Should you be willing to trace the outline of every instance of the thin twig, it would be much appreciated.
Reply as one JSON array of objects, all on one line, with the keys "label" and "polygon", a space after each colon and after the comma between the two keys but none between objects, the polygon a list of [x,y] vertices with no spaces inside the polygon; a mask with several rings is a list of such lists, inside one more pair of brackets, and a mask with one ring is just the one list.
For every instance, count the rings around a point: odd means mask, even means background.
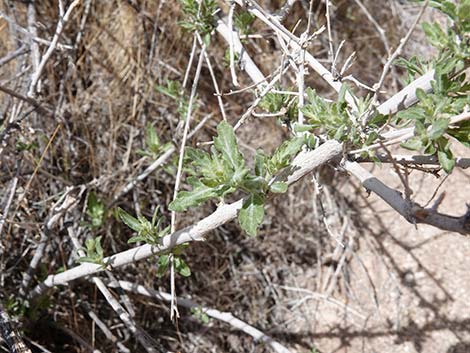
[{"label": "thin twig", "polygon": [[[213,83],[215,91],[215,95],[217,99],[219,107],[223,120],[227,120],[223,102],[222,99],[222,95],[220,91],[210,59],[208,54],[207,51],[204,51],[203,54]],[[201,38],[199,33],[195,32],[198,39],[199,45],[202,47],[204,44],[202,38]]]},{"label": "thin twig", "polygon": [[234,33],[235,31],[233,25],[233,19],[235,4],[233,1],[230,5],[230,7],[228,17],[228,26],[230,31],[229,44],[229,49],[230,67],[230,71],[232,79],[232,83],[234,87],[238,87],[239,85],[235,69],[234,54]]},{"label": "thin twig", "polygon": [[405,37],[400,40],[400,44],[389,58],[385,65],[380,78],[378,82],[373,86],[375,90],[375,94],[374,95],[373,100],[376,101],[379,93],[384,83],[387,74],[391,66],[397,57],[402,53],[403,49],[407,43],[410,39],[424,12],[428,6],[429,0],[426,0],[412,25],[405,36]]},{"label": "thin twig", "polygon": [[[184,129],[180,150],[175,184],[173,198],[174,201],[177,196],[181,182],[184,154],[191,118],[193,101],[195,97],[198,84],[206,47],[203,45],[201,49],[200,57],[198,62],[189,100]],[[171,288],[171,292],[174,299],[171,303],[171,311],[170,316],[172,320],[179,317],[176,302],[175,287],[174,264],[174,258],[172,254],[170,254]],[[171,217],[171,233],[175,232],[176,228],[176,212],[172,210]]]},{"label": "thin twig", "polygon": [[[261,331],[234,316],[228,312],[222,312],[218,310],[203,306],[201,306],[188,299],[178,298],[178,303],[183,307],[190,309],[198,309],[210,317],[224,322],[241,331],[251,336],[257,341],[263,342],[269,345],[276,353],[289,353],[290,351],[283,345]],[[137,294],[143,295],[167,302],[172,301],[171,294],[159,291],[156,291],[152,289],[126,281],[115,281],[107,283],[108,286],[113,287],[119,287]]]},{"label": "thin twig", "polygon": [[69,19],[75,7],[76,7],[80,4],[81,0],[74,0],[69,7],[63,16],[59,20],[57,25],[56,30],[50,45],[45,53],[42,58],[38,66],[37,70],[33,73],[31,83],[29,88],[28,95],[31,97],[35,95],[36,86],[43,71],[47,62],[52,55],[58,43],[60,36],[65,25]]}]

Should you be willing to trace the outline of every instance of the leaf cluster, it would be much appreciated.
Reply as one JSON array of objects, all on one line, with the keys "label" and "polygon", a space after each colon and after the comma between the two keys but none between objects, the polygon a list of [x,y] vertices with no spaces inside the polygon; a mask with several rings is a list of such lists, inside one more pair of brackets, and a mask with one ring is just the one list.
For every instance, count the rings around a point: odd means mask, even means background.
[{"label": "leaf cluster", "polygon": [[182,11],[184,15],[184,20],[180,21],[178,24],[185,29],[191,32],[198,32],[206,40],[210,39],[210,34],[215,27],[216,23],[214,16],[217,9],[217,4],[215,0],[203,0],[199,1],[195,0],[179,0],[182,7]]},{"label": "leaf cluster", "polygon": [[[328,102],[317,94],[315,90],[308,88],[306,89],[307,99],[307,104],[301,109],[307,119],[308,124],[300,126],[296,126],[296,131],[310,131],[314,129],[320,129],[331,139],[347,143],[349,147],[364,148],[376,142],[379,138],[378,129],[385,124],[387,120],[385,116],[374,111],[371,97],[360,98],[356,99],[357,110],[351,111],[348,107],[345,96],[348,91],[347,85],[343,84],[337,102]],[[368,119],[367,126],[362,126],[361,122],[366,114],[371,114],[371,110],[373,113],[372,118]]]},{"label": "leaf cluster", "polygon": [[436,71],[432,84],[433,92],[428,94],[421,89],[416,90],[416,94],[419,101],[416,105],[397,114],[396,123],[412,123],[414,127],[414,136],[402,144],[402,147],[412,150],[422,151],[427,155],[437,155],[441,166],[448,174],[452,171],[455,164],[448,136],[452,136],[465,145],[470,147],[470,123],[466,121],[455,126],[448,125],[451,117],[459,114],[470,106],[470,85],[464,69],[470,64],[470,0],[463,0],[456,4],[449,1],[436,0],[430,2],[430,5],[445,13],[454,24],[444,31],[438,23],[423,23],[423,29],[429,42],[440,51],[438,56],[427,63],[415,58],[399,60],[398,64],[407,70],[409,78],[422,74],[432,68]]},{"label": "leaf cluster", "polygon": [[278,113],[282,111],[285,112],[284,117],[281,119],[285,122],[293,121],[297,118],[298,114],[298,101],[297,97],[275,92],[268,92],[262,99],[258,105],[258,107],[270,113]]},{"label": "leaf cluster", "polygon": [[166,273],[170,265],[171,258],[169,257],[173,256],[174,265],[175,271],[184,277],[188,277],[192,274],[190,268],[187,264],[181,257],[176,255],[179,251],[180,247],[176,247],[178,248],[173,249],[173,255],[167,254],[163,254],[159,256],[157,264],[157,271],[156,275],[160,278]]},{"label": "leaf cluster", "polygon": [[259,149],[256,154],[254,171],[250,171],[246,165],[244,158],[239,150],[236,137],[233,129],[227,122],[223,121],[217,127],[218,134],[214,139],[214,144],[209,152],[188,148],[186,152],[186,160],[191,166],[185,170],[189,176],[186,181],[192,186],[192,191],[180,191],[175,200],[168,206],[171,210],[181,212],[215,198],[220,200],[239,189],[248,194],[238,215],[239,222],[243,230],[250,235],[256,235],[257,229],[263,220],[265,197],[268,192],[286,192],[287,184],[282,181],[273,181],[273,176],[282,169],[287,167],[292,158],[299,152],[303,144],[303,138],[294,138],[284,142],[270,158]]},{"label": "leaf cluster", "polygon": [[88,262],[98,264],[104,266],[106,265],[103,260],[104,258],[104,252],[101,243],[102,236],[97,236],[99,237],[87,239],[85,243],[86,248],[82,248],[86,255],[82,257],[80,257],[77,261],[81,263]]},{"label": "leaf cluster", "polygon": [[210,319],[206,312],[200,307],[193,307],[195,308],[191,308],[191,313],[194,318],[203,324],[206,325],[210,322]]},{"label": "leaf cluster", "polygon": [[257,17],[247,11],[243,11],[239,13],[234,15],[234,23],[237,28],[238,28],[240,35],[248,35],[252,33],[251,31],[251,27],[256,18]]},{"label": "leaf cluster", "polygon": [[[129,244],[139,242],[143,242],[152,245],[160,245],[162,238],[169,234],[170,230],[169,226],[162,229],[162,224],[164,218],[158,216],[159,208],[158,206],[154,212],[151,221],[142,216],[134,217],[120,208],[117,209],[117,215],[121,220],[125,224],[138,234],[132,237],[128,241]],[[171,253],[166,253],[159,256],[157,263],[157,276],[162,277],[166,272],[170,264],[170,257],[173,256],[175,268],[176,272],[185,277],[191,276],[191,272],[189,267],[186,263],[180,256],[185,245],[180,245],[173,248]]]},{"label": "leaf cluster", "polygon": [[158,245],[160,243],[160,239],[169,234],[170,229],[169,225],[161,230],[161,225],[163,221],[163,217],[158,217],[159,206],[155,210],[151,221],[147,220],[145,217],[140,215],[136,218],[132,216],[121,208],[117,208],[117,214],[121,221],[138,234],[132,237],[128,241],[129,244],[139,242],[144,242],[148,244],[154,245]]},{"label": "leaf cluster", "polygon": [[137,151],[138,154],[149,157],[153,159],[157,159],[161,154],[165,152],[171,147],[171,143],[162,144],[155,128],[152,124],[148,123],[146,127],[145,136],[145,141],[146,149],[144,150],[141,149]]},{"label": "leaf cluster", "polygon": [[104,204],[101,200],[99,200],[94,192],[90,192],[88,197],[86,213],[90,221],[90,223],[85,224],[91,229],[96,229],[100,228],[103,224],[105,219],[106,212]]}]

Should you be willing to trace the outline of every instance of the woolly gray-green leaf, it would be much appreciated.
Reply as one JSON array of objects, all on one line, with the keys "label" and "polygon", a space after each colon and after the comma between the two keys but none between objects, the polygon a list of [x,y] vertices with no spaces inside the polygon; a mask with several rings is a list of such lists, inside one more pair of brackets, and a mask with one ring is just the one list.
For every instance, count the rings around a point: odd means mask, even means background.
[{"label": "woolly gray-green leaf", "polygon": [[176,199],[171,202],[168,207],[172,211],[181,212],[186,210],[190,207],[197,206],[211,198],[219,196],[218,195],[215,188],[208,187],[203,184],[202,184],[191,191],[180,191],[177,196]]},{"label": "woolly gray-green leaf", "polygon": [[239,223],[241,227],[248,235],[252,236],[256,236],[258,228],[262,222],[264,217],[264,199],[261,195],[251,194],[245,201],[242,207],[239,212],[238,217]]},{"label": "woolly gray-green leaf", "polygon": [[235,134],[233,128],[226,121],[222,121],[217,127],[218,135],[214,140],[214,144],[216,148],[222,155],[224,160],[228,162],[231,167],[235,170],[237,170],[244,165],[244,161],[243,157],[239,151]]}]

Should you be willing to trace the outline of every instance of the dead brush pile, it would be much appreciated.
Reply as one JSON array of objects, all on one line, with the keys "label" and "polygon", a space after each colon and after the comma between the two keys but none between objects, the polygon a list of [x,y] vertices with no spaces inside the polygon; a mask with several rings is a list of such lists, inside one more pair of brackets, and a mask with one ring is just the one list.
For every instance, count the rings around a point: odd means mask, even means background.
[{"label": "dead brush pile", "polygon": [[[220,223],[204,236],[208,241],[192,243],[175,254],[149,257],[132,253],[142,261],[103,262],[103,258],[145,244],[144,237],[128,244],[140,226],[125,214],[151,219],[157,207],[163,228],[171,225],[171,232],[188,227],[221,208],[217,199],[173,216],[168,206],[174,200],[175,188],[188,192],[188,165],[179,166],[180,146],[209,149],[223,119],[235,127],[256,99],[253,83],[240,57],[249,56],[269,83],[280,67],[286,68],[274,89],[297,91],[296,60],[285,39],[242,6],[228,1],[214,1],[216,19],[238,26],[244,50],[230,55],[230,43],[213,28],[198,38],[180,24],[186,19],[181,7],[198,1],[96,0],[23,1],[3,0],[0,5],[0,214],[0,304],[33,352],[331,352],[339,337],[352,326],[368,329],[368,321],[380,305],[371,276],[375,265],[364,264],[358,253],[368,221],[364,219],[367,201],[360,202],[362,192],[348,185],[344,174],[327,164],[291,187],[287,193],[266,203],[265,216],[256,238],[246,236],[237,222]],[[417,18],[421,5],[409,5],[396,1],[288,1],[258,1],[265,13],[282,15],[281,24],[296,35],[329,27],[307,42],[305,49],[333,73],[334,83],[347,82],[363,96],[378,79],[388,58]],[[238,144],[250,168],[260,148],[270,155],[290,133],[291,122],[283,115],[256,108],[237,131]],[[305,66],[304,83],[326,98],[336,100],[338,94],[313,70]],[[394,65],[383,83],[380,98],[384,100],[403,88],[402,70]],[[52,276],[81,265],[91,272],[66,282],[47,282]],[[421,30],[417,27],[402,54],[421,52],[425,46]],[[368,234],[387,232],[387,225],[375,222]],[[245,195],[238,190],[223,201],[228,204]],[[339,318],[333,325],[321,315]],[[340,338],[340,349],[349,343]],[[234,86],[233,70],[240,86]],[[176,312],[173,293],[178,296]],[[270,107],[265,99],[260,106]]]}]

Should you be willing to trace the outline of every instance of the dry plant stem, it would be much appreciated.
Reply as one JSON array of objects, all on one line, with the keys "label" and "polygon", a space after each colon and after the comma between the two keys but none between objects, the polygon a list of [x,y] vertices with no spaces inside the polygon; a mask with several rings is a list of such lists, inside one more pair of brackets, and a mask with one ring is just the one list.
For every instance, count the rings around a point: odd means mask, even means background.
[{"label": "dry plant stem", "polygon": [[17,186],[18,181],[18,177],[17,175],[12,179],[5,205],[2,212],[2,216],[0,218],[0,254],[3,254],[3,250],[5,249],[5,246],[1,243],[3,227],[7,218],[9,210],[15,194]]},{"label": "dry plant stem", "polygon": [[[58,223],[65,213],[70,211],[77,206],[80,200],[81,194],[77,195],[73,195],[72,192],[74,188],[70,187],[59,200],[56,205],[52,207],[52,211],[40,233],[41,233],[39,243],[35,251],[27,270],[23,274],[23,278],[19,292],[22,297],[26,295],[26,291],[40,262],[44,255],[48,240],[54,226]],[[86,189],[82,188],[82,192]]]},{"label": "dry plant stem", "polygon": [[[287,41],[292,48],[298,52],[301,48],[300,39],[295,36],[284,27],[271,15],[266,16],[263,12],[258,9],[262,8],[254,2],[250,0],[249,2],[257,5],[256,8],[248,8],[248,11],[254,15],[267,25]],[[312,69],[318,73],[335,91],[339,92],[342,86],[341,82],[335,80],[331,72],[324,67],[320,62],[313,57],[310,53],[306,52],[306,61]],[[346,100],[351,107],[355,107],[356,105],[353,97],[348,92],[345,97]],[[242,4],[243,0],[235,0],[237,3]]]},{"label": "dry plant stem", "polygon": [[4,92],[5,93],[22,101],[26,102],[34,107],[38,113],[46,115],[50,117],[54,117],[54,113],[50,110],[44,106],[38,101],[34,98],[25,96],[19,93],[1,85],[0,86],[0,91]]},{"label": "dry plant stem", "polygon": [[[34,45],[37,45],[37,43],[45,45],[50,45],[52,42],[38,37],[32,32],[36,33],[36,30],[28,24],[30,28],[29,30],[26,29],[17,24],[14,19],[11,18],[1,11],[0,12],[0,18],[2,18],[6,21],[16,30],[20,32],[33,41],[35,43],[29,43],[33,50]],[[70,46],[58,44],[57,47],[60,50],[71,50],[74,48]],[[34,18],[28,13],[28,23],[35,23],[35,17]],[[28,12],[32,5],[33,6],[31,1],[28,6]],[[39,48],[38,50],[38,64],[39,62]],[[32,9],[34,10],[34,6]],[[34,15],[35,16],[35,12]]]},{"label": "dry plant stem", "polygon": [[264,97],[265,96],[270,92],[277,82],[281,79],[283,74],[287,71],[288,67],[287,64],[285,68],[281,67],[278,74],[264,87],[262,91],[252,104],[242,116],[236,124],[235,124],[234,128],[235,132],[241,125],[243,125],[246,120],[251,114]]},{"label": "dry plant stem", "polygon": [[[436,156],[416,155],[392,155],[391,157],[395,163],[402,165],[410,166],[419,165],[432,165],[439,166],[440,162]],[[470,167],[470,158],[456,157],[455,160],[455,166],[460,168],[465,169]],[[383,163],[393,163],[389,155],[382,153],[378,153],[374,156],[377,158]],[[361,162],[374,162],[370,159],[364,158],[359,158],[354,161]]]},{"label": "dry plant stem", "polygon": [[304,124],[304,116],[302,110],[304,105],[305,95],[305,86],[304,82],[305,74],[305,46],[308,44],[307,40],[310,30],[311,26],[312,12],[313,4],[313,0],[311,0],[309,5],[308,22],[306,31],[302,35],[302,39],[301,52],[300,56],[301,60],[299,67],[298,78],[298,86],[299,90],[298,101],[298,120],[299,124]]},{"label": "dry plant stem", "polygon": [[[227,121],[227,119],[222,99],[222,95],[220,91],[210,59],[208,54],[207,51],[204,51],[203,54],[214,86],[215,92],[219,107],[223,120]],[[204,44],[202,38],[201,38],[199,33],[196,33],[197,38],[200,46],[204,46]]]},{"label": "dry plant stem", "polygon": [[[28,17],[28,29],[31,34],[33,38],[37,38],[36,18],[35,3],[31,1],[28,5],[27,15]],[[30,37],[31,59],[32,67],[34,73],[38,70],[40,59],[39,47],[37,43]]]},{"label": "dry plant stem", "polygon": [[327,24],[328,44],[329,45],[328,56],[332,66],[334,69],[334,52],[332,35],[331,30],[330,12],[330,8],[331,4],[329,0],[326,0],[325,4],[326,10],[325,16],[326,18]]},{"label": "dry plant stem", "polygon": [[[201,306],[188,299],[178,298],[178,303],[183,307],[190,309],[199,309],[208,316],[226,323],[238,330],[242,331],[252,337],[257,341],[260,341],[270,346],[277,353],[289,353],[290,351],[284,346],[259,330],[234,316],[228,312],[223,312],[207,307]],[[171,295],[167,293],[158,291],[126,281],[120,281],[116,282],[111,282],[106,284],[110,287],[119,287],[137,294],[143,295],[163,301],[167,302],[171,301]]]},{"label": "dry plant stem", "polygon": [[18,332],[15,328],[8,314],[4,310],[0,305],[0,330],[1,336],[7,345],[11,353],[31,353],[31,351],[26,345]]},{"label": "dry plant stem", "polygon": [[227,43],[229,43],[231,38],[233,39],[233,46],[234,52],[238,54],[240,66],[243,67],[254,83],[259,84],[265,81],[265,77],[253,61],[249,56],[243,46],[239,38],[238,33],[232,31],[221,18],[217,23],[216,31],[222,36]]},{"label": "dry plant stem", "polygon": [[274,285],[280,288],[287,291],[294,291],[307,294],[309,295],[305,298],[320,300],[323,300],[330,303],[334,304],[348,312],[363,320],[366,320],[366,316],[356,310],[352,308],[348,305],[340,301],[321,293],[311,291],[307,289],[295,287],[280,285]]},{"label": "dry plant stem", "polygon": [[373,86],[376,91],[372,100],[376,101],[379,93],[384,83],[387,74],[391,66],[396,58],[402,53],[403,49],[411,37],[411,36],[419,22],[430,0],[426,0],[414,22],[405,36],[405,37],[400,40],[400,44],[397,48],[389,58],[385,65],[382,73],[378,83]]},{"label": "dry plant stem", "polygon": [[292,7],[297,1],[298,0],[286,0],[285,4],[283,5],[279,11],[275,16],[280,23],[289,13]]},{"label": "dry plant stem", "polygon": [[362,167],[356,162],[346,161],[343,166],[347,171],[356,177],[366,189],[375,193],[408,221],[413,224],[422,223],[432,225],[438,228],[459,233],[463,235],[470,235],[470,212],[460,217],[455,217],[440,213],[431,208],[424,208],[417,204],[402,197],[401,193],[387,186]]},{"label": "dry plant stem", "polygon": [[[193,102],[195,97],[198,84],[206,47],[203,44],[199,58],[195,75],[193,82],[190,96],[188,106],[184,129],[183,135],[181,143],[176,178],[173,196],[173,200],[175,200],[177,196],[181,182],[184,154],[191,118]],[[171,303],[171,311],[170,316],[172,320],[179,317],[176,303],[175,286],[174,261],[173,255],[170,253],[170,267],[171,277],[170,281],[171,285],[171,292],[174,299]],[[171,211],[171,232],[174,233],[176,229],[176,211]]]},{"label": "dry plant stem", "polygon": [[0,59],[0,67],[4,65],[18,57],[28,52],[29,50],[27,46],[25,45],[22,46],[16,50],[8,54],[1,58]]},{"label": "dry plant stem", "polygon": [[235,69],[234,54],[234,34],[235,30],[233,26],[233,16],[234,12],[235,4],[233,1],[230,5],[230,7],[228,17],[228,27],[230,31],[229,44],[230,69],[230,71],[232,79],[232,83],[234,87],[238,87],[239,85],[237,78]]},{"label": "dry plant stem", "polygon": [[[148,244],[133,248],[111,256],[104,259],[105,263],[109,263],[110,267],[118,267],[138,261],[171,249],[175,246],[194,241],[201,241],[208,232],[236,218],[238,210],[242,207],[243,199],[231,204],[226,204],[219,207],[215,212],[191,226],[184,228],[166,236],[161,241],[161,245],[153,246]],[[288,184],[292,184],[305,176],[319,166],[329,162],[341,156],[342,152],[342,145],[335,141],[329,141],[314,150],[300,153],[293,161],[293,172],[288,178]],[[39,295],[49,288],[58,285],[64,285],[73,280],[99,272],[103,270],[102,266],[91,263],[85,263],[56,275],[51,275],[42,283],[37,286],[31,293],[31,297]]]},{"label": "dry plant stem", "polygon": [[56,30],[50,45],[47,50],[43,56],[38,66],[37,70],[33,73],[31,82],[28,93],[30,97],[35,95],[36,86],[48,60],[49,60],[53,53],[56,47],[64,26],[69,19],[75,7],[76,7],[80,4],[81,0],[74,0],[69,7],[63,16],[59,20],[57,25]]},{"label": "dry plant stem", "polygon": [[195,35],[193,38],[193,42],[191,51],[190,56],[187,67],[186,66],[185,74],[183,79],[182,88],[183,89],[186,87],[189,77],[191,66],[192,68],[192,63],[194,59],[195,54],[197,49],[197,38]]},{"label": "dry plant stem", "polygon": [[[100,278],[96,277],[92,277],[92,281],[97,287],[100,291],[108,303],[117,314],[122,321],[129,330],[135,337],[148,353],[158,353],[151,345],[143,335],[141,330],[137,326],[132,318],[129,314],[114,297],[112,294]],[[70,238],[77,253],[81,257],[86,256],[72,227],[68,227],[67,230]]]},{"label": "dry plant stem", "polygon": [[84,308],[89,316],[95,323],[98,326],[105,336],[105,337],[116,345],[120,352],[127,353],[131,353],[131,351],[120,342],[117,337],[113,334],[102,320],[97,316],[95,312],[92,311],[87,303],[84,302],[80,304],[84,307]]},{"label": "dry plant stem", "polygon": [[84,30],[89,13],[91,6],[91,0],[85,0],[84,8],[82,17],[80,23],[80,28],[75,40],[74,46],[76,50],[80,44],[83,37]]},{"label": "dry plant stem", "polygon": [[404,109],[411,106],[417,102],[417,98],[415,93],[418,88],[423,89],[427,93],[431,91],[432,89],[431,83],[434,79],[435,70],[431,70],[431,71],[420,77],[411,83],[393,96],[385,102],[380,105],[377,109],[379,113],[384,115],[393,114],[400,110]]},{"label": "dry plant stem", "polygon": [[93,277],[93,281],[96,285],[105,298],[108,303],[118,315],[123,322],[147,352],[152,353],[157,353],[158,351],[149,343],[147,338],[144,335],[141,329],[139,329],[131,317],[114,297],[107,287],[104,284],[101,279],[96,278],[98,277]]},{"label": "dry plant stem", "polygon": [[412,191],[409,185],[407,176],[407,172],[406,170],[404,171],[405,175],[404,176],[401,169],[400,171],[399,165],[395,162],[391,153],[385,145],[381,142],[379,142],[382,148],[388,156],[395,170],[395,171],[403,185],[404,189],[405,195],[406,200],[409,201],[412,193]]}]

